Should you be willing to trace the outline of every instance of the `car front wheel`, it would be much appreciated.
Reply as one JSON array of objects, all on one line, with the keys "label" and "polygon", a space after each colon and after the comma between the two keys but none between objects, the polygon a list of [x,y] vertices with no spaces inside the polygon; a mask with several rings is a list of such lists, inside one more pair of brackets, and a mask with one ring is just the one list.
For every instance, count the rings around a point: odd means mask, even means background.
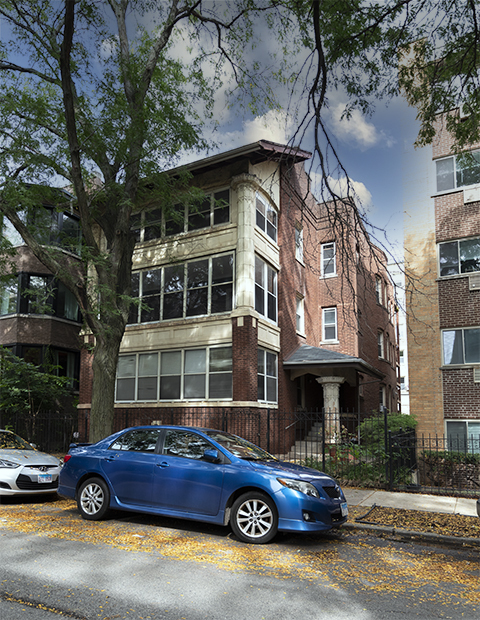
[{"label": "car front wheel", "polygon": [[234,534],[243,542],[260,544],[268,542],[273,539],[277,532],[278,526],[278,515],[276,507],[273,501],[267,496],[262,493],[256,492],[250,492],[239,497],[234,503],[232,508],[231,525]]},{"label": "car front wheel", "polygon": [[100,520],[105,516],[109,508],[110,494],[107,484],[100,478],[90,478],[82,483],[79,489],[77,499],[77,505],[82,517],[88,520]]}]

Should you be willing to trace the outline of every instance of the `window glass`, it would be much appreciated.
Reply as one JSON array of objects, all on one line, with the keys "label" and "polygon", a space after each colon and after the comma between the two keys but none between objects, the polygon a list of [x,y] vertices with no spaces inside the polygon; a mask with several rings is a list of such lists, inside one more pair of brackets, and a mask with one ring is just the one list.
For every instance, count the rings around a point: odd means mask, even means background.
[{"label": "window glass", "polygon": [[443,342],[444,364],[464,364],[463,347],[463,341],[462,330],[443,331]]},{"label": "window glass", "polygon": [[164,268],[164,283],[163,316],[164,320],[183,317],[183,301],[184,295],[183,291],[184,285],[184,265],[175,265]]},{"label": "window glass", "polygon": [[210,226],[211,196],[206,196],[201,204],[189,206],[188,225],[188,230],[190,231],[205,228]]},{"label": "window glass", "polygon": [[321,250],[322,248],[322,276],[336,275],[336,264],[335,247],[335,243],[331,243],[323,244]]},{"label": "window glass", "polygon": [[0,315],[12,314],[17,312],[17,303],[18,283],[17,279],[8,284],[0,286]]},{"label": "window glass", "polygon": [[211,314],[217,313],[231,311],[233,306],[233,254],[212,258],[212,282],[211,305]]},{"label": "window glass", "polygon": [[184,232],[185,228],[185,207],[181,204],[176,204],[174,208],[175,215],[170,214],[170,217],[166,218],[165,227],[165,232],[166,236],[178,234]]},{"label": "window glass", "polygon": [[119,357],[117,369],[117,384],[116,397],[117,401],[131,401],[135,400],[135,385],[136,363],[136,355],[126,355]]},{"label": "window glass", "polygon": [[332,308],[328,309],[323,309],[323,317],[324,339],[325,341],[330,340],[336,340],[337,338],[336,310],[336,308]]},{"label": "window glass", "polygon": [[269,236],[273,241],[277,242],[277,211],[264,197],[257,193],[256,198],[256,225]]},{"label": "window glass", "polygon": [[466,273],[480,271],[480,238],[474,238],[472,239],[466,239],[459,242],[459,246],[461,269],[461,273]]},{"label": "window glass", "polygon": [[207,314],[208,308],[208,289],[209,263],[208,259],[199,261],[192,261],[187,264],[187,307],[186,312],[187,316],[195,316]]},{"label": "window glass", "polygon": [[181,351],[175,351],[171,352],[161,352],[161,367],[160,390],[160,400],[178,400],[181,396],[181,384],[182,358]]},{"label": "window glass", "polygon": [[464,330],[465,361],[465,363],[480,363],[480,329],[470,329]]},{"label": "window glass", "polygon": [[453,157],[450,158],[444,159],[436,161],[436,172],[437,188],[437,192],[446,191],[455,188],[454,159]]},{"label": "window glass", "polygon": [[299,227],[295,227],[295,255],[297,260],[301,262],[303,261],[303,229]]},{"label": "window glass", "polygon": [[229,195],[229,189],[214,193],[214,206],[213,204],[214,212],[213,211],[214,219],[214,225],[224,224],[229,222],[230,218],[229,207],[230,200]]},{"label": "window glass", "polygon": [[458,243],[455,240],[454,242],[442,243],[439,248],[440,276],[444,276],[455,275],[459,273]]},{"label": "window glass", "polygon": [[203,458],[205,450],[213,448],[212,444],[198,434],[186,431],[168,430],[166,433],[163,451],[165,455],[175,456],[198,460]]},{"label": "window glass", "polygon": [[138,429],[126,433],[117,438],[109,447],[110,450],[116,450],[142,452],[154,452],[160,434],[160,430],[156,429]]},{"label": "window glass", "polygon": [[477,151],[457,156],[455,160],[456,174],[456,185],[459,187],[480,183],[480,151]]},{"label": "window glass", "polygon": [[278,382],[277,377],[277,354],[261,349],[258,349],[258,364],[257,368],[258,386],[258,390],[257,397],[259,401],[264,401],[273,403],[277,402],[277,386]]}]

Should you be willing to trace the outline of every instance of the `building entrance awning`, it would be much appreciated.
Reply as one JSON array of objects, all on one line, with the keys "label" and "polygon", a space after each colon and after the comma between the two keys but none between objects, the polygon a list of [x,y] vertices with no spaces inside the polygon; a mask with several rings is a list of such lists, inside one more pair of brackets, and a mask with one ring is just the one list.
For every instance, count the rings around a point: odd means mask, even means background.
[{"label": "building entrance awning", "polygon": [[344,377],[352,386],[357,383],[356,377],[357,373],[365,374],[380,380],[384,378],[384,374],[362,359],[318,347],[307,345],[300,345],[300,347],[287,358],[283,362],[284,369],[290,370],[290,375],[292,380],[303,375],[311,374],[317,377],[332,376]]}]

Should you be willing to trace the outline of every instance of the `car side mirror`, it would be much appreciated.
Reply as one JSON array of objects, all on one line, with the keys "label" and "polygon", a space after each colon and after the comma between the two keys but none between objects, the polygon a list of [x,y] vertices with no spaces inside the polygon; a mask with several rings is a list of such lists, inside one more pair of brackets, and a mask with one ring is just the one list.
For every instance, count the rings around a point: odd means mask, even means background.
[{"label": "car side mirror", "polygon": [[206,449],[205,448],[203,456],[206,461],[210,462],[218,462],[219,458],[218,450],[214,449]]}]

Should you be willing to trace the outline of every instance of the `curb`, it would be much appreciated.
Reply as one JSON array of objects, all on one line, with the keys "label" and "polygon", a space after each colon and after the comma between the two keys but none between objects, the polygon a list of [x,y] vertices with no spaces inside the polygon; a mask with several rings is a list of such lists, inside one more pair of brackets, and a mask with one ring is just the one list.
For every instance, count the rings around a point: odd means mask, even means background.
[{"label": "curb", "polygon": [[392,537],[396,540],[407,542],[419,541],[425,543],[458,548],[469,546],[480,547],[480,539],[476,538],[471,538],[442,535],[428,532],[420,532],[398,529],[394,527],[379,526],[375,525],[356,523],[347,523],[342,524],[341,529],[356,530],[365,531],[379,536]]}]

